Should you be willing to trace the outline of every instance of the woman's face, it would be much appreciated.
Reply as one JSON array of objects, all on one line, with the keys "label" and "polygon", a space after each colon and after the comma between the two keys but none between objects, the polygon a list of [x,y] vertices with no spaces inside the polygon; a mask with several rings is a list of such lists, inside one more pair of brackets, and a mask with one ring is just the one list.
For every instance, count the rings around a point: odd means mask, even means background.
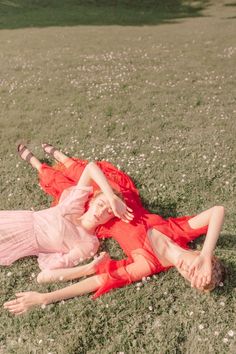
[{"label": "woman's face", "polygon": [[104,194],[99,194],[98,196],[93,199],[90,203],[89,208],[87,212],[87,215],[92,223],[93,221],[95,225],[99,225],[104,224],[113,218],[114,218],[114,215],[107,199]]}]

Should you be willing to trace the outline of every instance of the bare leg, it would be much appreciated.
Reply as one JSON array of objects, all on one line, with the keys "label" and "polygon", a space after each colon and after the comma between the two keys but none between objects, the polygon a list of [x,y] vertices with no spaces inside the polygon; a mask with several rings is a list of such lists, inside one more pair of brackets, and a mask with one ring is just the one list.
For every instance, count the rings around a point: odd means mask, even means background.
[{"label": "bare leg", "polygon": [[42,147],[45,152],[50,155],[59,162],[65,165],[65,167],[69,168],[73,163],[73,160],[71,159],[66,155],[60,151],[58,150],[53,146],[45,143],[46,144],[42,144]]},{"label": "bare leg", "polygon": [[25,145],[21,144],[18,147],[18,153],[22,160],[29,162],[29,163],[32,167],[36,169],[40,172],[42,164],[32,153]]},{"label": "bare leg", "polygon": [[39,273],[37,277],[37,282],[40,283],[44,283],[59,282],[71,280],[80,278],[81,277],[90,275],[94,274],[96,270],[96,266],[108,256],[107,252],[102,252],[98,257],[88,264],[72,268],[68,268],[49,270],[45,270]]}]

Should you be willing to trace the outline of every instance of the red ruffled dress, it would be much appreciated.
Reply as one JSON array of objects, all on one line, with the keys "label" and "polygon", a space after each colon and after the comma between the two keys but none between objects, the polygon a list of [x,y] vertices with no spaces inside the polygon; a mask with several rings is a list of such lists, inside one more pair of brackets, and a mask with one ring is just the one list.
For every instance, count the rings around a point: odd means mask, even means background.
[{"label": "red ruffled dress", "polygon": [[[124,286],[141,279],[146,276],[165,271],[171,267],[163,267],[157,258],[152,248],[147,235],[147,230],[151,228],[156,229],[170,238],[180,246],[187,249],[189,242],[207,232],[207,226],[193,230],[189,225],[188,220],[193,216],[186,216],[178,218],[172,218],[164,219],[158,215],[150,213],[142,206],[138,191],[130,177],[106,161],[97,162],[97,163],[113,187],[117,190],[122,193],[125,201],[134,211],[134,220],[128,224],[118,219],[113,219],[106,224],[99,227],[96,234],[100,238],[106,238],[111,237],[117,241],[127,256],[126,259],[116,261],[109,258],[97,266],[96,274],[104,274],[104,279],[103,283],[93,296],[95,298],[107,292],[112,289]],[[59,164],[53,167],[43,164],[39,177],[41,186],[46,193],[54,197],[54,205],[58,201],[63,190],[77,183],[88,161],[73,158],[73,163],[68,169],[63,165]],[[133,274],[129,272],[129,266],[134,262],[134,258],[138,255],[144,256],[146,267],[142,267]],[[95,184],[93,189],[99,188]]]}]

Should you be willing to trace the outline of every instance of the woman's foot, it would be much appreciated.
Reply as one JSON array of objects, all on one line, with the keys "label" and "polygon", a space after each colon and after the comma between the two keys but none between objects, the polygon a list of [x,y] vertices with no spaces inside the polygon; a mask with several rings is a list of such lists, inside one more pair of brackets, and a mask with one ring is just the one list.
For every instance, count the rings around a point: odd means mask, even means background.
[{"label": "woman's foot", "polygon": [[41,163],[33,154],[24,144],[19,144],[17,148],[18,155],[19,155],[21,159],[29,163],[32,167],[37,169],[39,171],[41,167],[42,164]]},{"label": "woman's foot", "polygon": [[72,163],[70,159],[70,158],[63,153],[57,149],[52,145],[47,143],[43,143],[42,146],[43,149],[45,153],[46,153],[52,157],[57,161],[63,164],[67,167],[70,167],[71,163]]}]

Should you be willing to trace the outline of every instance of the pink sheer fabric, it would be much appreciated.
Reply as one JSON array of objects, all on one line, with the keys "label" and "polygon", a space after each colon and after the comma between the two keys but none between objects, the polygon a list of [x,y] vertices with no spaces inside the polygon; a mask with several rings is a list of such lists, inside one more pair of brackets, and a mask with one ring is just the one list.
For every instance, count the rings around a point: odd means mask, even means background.
[{"label": "pink sheer fabric", "polygon": [[57,206],[40,211],[35,212],[31,211],[0,211],[0,265],[10,265],[16,260],[25,256],[34,255],[38,256],[38,262],[41,269],[50,269],[66,267],[71,267],[86,259],[90,258],[96,253],[99,246],[99,242],[96,236],[88,233],[81,227],[76,225],[71,222],[71,217],[76,214],[78,217],[84,213],[86,203],[92,191],[92,187],[86,187],[80,188],[74,185],[70,190],[63,193]]}]

